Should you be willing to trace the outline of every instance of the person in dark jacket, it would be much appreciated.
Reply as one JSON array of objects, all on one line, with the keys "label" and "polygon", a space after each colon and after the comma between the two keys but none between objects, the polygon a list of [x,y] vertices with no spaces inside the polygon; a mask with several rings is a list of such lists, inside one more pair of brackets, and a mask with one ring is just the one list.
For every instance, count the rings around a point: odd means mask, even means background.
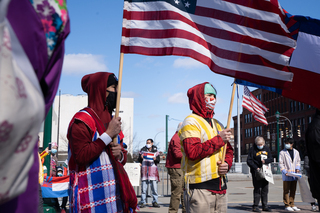
[{"label": "person in dark jacket", "polygon": [[184,184],[184,178],[183,173],[181,167],[181,161],[183,154],[182,156],[181,148],[180,139],[178,135],[178,131],[180,130],[182,123],[181,121],[179,124],[176,132],[171,139],[169,145],[166,162],[166,167],[170,176],[171,188],[171,194],[170,203],[168,211],[168,213],[177,213],[179,209],[180,201],[181,199],[182,209],[182,213],[185,213],[186,211],[184,204],[183,192]]},{"label": "person in dark jacket", "polygon": [[[250,171],[252,175],[252,180],[254,188],[253,192],[253,196],[254,198],[252,211],[255,212],[260,212],[260,208],[259,210],[258,206],[261,198],[262,204],[262,210],[265,211],[272,211],[268,208],[267,204],[268,200],[268,181],[264,179],[260,180],[259,181],[256,177],[256,172],[262,169],[262,165],[271,163],[273,159],[271,155],[270,150],[266,145],[265,147],[265,141],[263,137],[259,136],[255,138],[255,144],[250,148],[247,159],[247,164],[250,168]],[[266,158],[264,159],[262,161],[262,158]]]},{"label": "person in dark jacket", "polygon": [[160,161],[160,157],[157,148],[153,143],[153,139],[147,139],[146,144],[140,151],[140,154],[138,160],[141,164],[141,180],[142,184],[141,191],[141,200],[139,204],[140,209],[141,208],[145,207],[146,203],[146,199],[147,185],[150,184],[152,193],[153,199],[152,203],[153,207],[159,208],[160,207],[158,203],[157,183],[160,181],[159,176],[157,165]]},{"label": "person in dark jacket", "polygon": [[[320,154],[319,156],[320,150],[320,110],[318,109],[317,108],[316,113],[308,127],[306,133],[306,144],[309,161],[310,172],[309,175],[309,183],[312,194],[313,197],[317,199],[317,200],[319,204],[320,196]],[[320,212],[320,207],[319,210]]]}]

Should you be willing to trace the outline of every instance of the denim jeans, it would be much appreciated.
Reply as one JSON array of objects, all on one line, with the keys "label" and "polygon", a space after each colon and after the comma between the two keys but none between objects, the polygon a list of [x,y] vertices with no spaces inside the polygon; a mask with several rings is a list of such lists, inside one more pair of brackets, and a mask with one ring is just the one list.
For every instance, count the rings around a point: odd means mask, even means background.
[{"label": "denim jeans", "polygon": [[155,180],[144,180],[143,182],[142,180],[141,195],[141,199],[140,203],[146,204],[146,197],[147,187],[150,182],[151,187],[151,191],[152,193],[153,199],[152,203],[158,202],[157,184],[157,181]]}]

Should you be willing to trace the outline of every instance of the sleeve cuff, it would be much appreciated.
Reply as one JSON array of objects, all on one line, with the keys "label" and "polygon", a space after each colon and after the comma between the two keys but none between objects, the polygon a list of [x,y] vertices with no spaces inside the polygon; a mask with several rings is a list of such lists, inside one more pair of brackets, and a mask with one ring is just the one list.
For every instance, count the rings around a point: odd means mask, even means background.
[{"label": "sleeve cuff", "polygon": [[122,155],[121,160],[118,161],[121,163],[122,163],[124,159],[124,155],[122,151],[121,152],[121,157]]},{"label": "sleeve cuff", "polygon": [[106,133],[105,132],[100,136],[98,137],[104,142],[106,146],[111,142],[112,142],[112,138]]}]

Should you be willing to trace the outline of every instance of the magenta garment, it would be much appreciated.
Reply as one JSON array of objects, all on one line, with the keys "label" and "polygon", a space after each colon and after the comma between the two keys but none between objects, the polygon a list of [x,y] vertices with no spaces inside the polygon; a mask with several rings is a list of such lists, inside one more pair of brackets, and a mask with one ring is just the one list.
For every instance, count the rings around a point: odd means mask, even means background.
[{"label": "magenta garment", "polygon": [[[61,74],[64,55],[64,41],[69,33],[70,31],[69,19],[64,29],[59,35],[55,49],[50,58],[48,56],[46,38],[43,30],[43,26],[37,14],[29,0],[11,0],[8,10],[7,17],[34,69],[40,84],[44,96],[46,108],[46,114],[52,105],[52,104],[57,91]],[[26,192],[14,199],[0,206],[0,212],[19,212],[38,213],[38,207],[39,196],[38,181],[39,164],[38,159],[38,147],[36,143],[34,150],[34,163],[29,172],[28,186],[27,187]]]}]

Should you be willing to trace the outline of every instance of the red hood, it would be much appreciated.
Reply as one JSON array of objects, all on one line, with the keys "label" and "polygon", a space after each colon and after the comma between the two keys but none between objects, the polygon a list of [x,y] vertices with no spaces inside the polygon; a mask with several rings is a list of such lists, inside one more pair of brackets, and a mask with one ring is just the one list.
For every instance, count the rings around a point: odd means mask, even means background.
[{"label": "red hood", "polygon": [[188,90],[187,95],[189,99],[189,104],[190,108],[193,112],[194,113],[204,118],[212,118],[214,112],[206,107],[204,95],[204,86],[209,82],[204,82],[193,87]]},{"label": "red hood", "polygon": [[83,91],[87,93],[88,95],[88,106],[96,112],[98,116],[104,124],[110,122],[111,118],[111,116],[109,112],[108,113],[108,108],[104,106],[106,101],[106,88],[111,85],[107,85],[108,77],[114,73],[102,72],[98,72],[91,74],[85,75],[82,79],[81,83]]}]

